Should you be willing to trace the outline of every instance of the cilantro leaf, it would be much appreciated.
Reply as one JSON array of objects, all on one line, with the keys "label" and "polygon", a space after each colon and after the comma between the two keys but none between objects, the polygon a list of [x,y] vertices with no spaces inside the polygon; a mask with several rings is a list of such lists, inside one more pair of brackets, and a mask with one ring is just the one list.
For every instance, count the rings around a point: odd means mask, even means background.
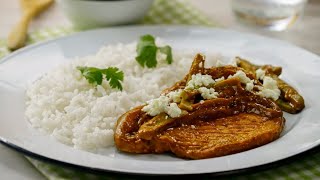
[{"label": "cilantro leaf", "polygon": [[113,88],[117,88],[122,91],[122,86],[120,81],[123,81],[124,77],[124,73],[121,71],[116,67],[110,67],[106,69],[104,69],[103,73],[105,74],[106,78],[109,82],[110,86]]},{"label": "cilantro leaf", "polygon": [[120,90],[124,89],[122,87],[121,81],[123,81],[124,77],[124,73],[116,67],[109,67],[105,69],[101,69],[93,67],[82,67],[78,66],[77,69],[80,70],[81,74],[85,77],[90,84],[97,85],[101,85],[102,83],[103,78],[105,77],[109,83],[109,84],[111,87],[112,88],[116,88]]},{"label": "cilantro leaf", "polygon": [[143,67],[147,66],[148,68],[152,68],[157,66],[157,61],[156,57],[158,49],[161,53],[163,53],[167,55],[167,56],[166,60],[168,64],[171,64],[173,60],[172,55],[172,50],[170,46],[158,47],[156,46],[154,37],[148,34],[147,35],[141,36],[139,41],[137,45],[137,50],[136,48],[137,54],[136,61]]},{"label": "cilantro leaf", "polygon": [[159,47],[160,52],[163,53],[167,55],[166,60],[168,64],[171,64],[173,61],[172,55],[172,51],[170,46],[167,45],[163,47]]},{"label": "cilantro leaf", "polygon": [[100,69],[92,67],[77,67],[77,68],[88,81],[91,84],[97,85],[101,85],[103,76],[100,70]]},{"label": "cilantro leaf", "polygon": [[157,63],[156,57],[157,49],[156,45],[155,44],[155,38],[150,35],[145,35],[139,38],[141,39],[137,45],[137,55],[136,60],[143,68],[145,65],[149,68],[156,67]]}]

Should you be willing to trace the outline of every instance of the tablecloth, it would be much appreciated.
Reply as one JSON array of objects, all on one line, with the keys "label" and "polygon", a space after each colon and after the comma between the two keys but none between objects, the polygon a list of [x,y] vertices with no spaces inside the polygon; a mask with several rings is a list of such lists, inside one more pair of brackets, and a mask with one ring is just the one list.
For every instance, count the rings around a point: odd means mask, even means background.
[{"label": "tablecloth", "polygon": [[[156,0],[149,12],[140,23],[145,24],[182,24],[215,26],[218,24],[211,21],[203,14],[198,10],[189,4],[187,0]],[[218,179],[300,179],[320,179],[320,152],[315,153],[309,153],[306,157],[295,159],[295,161],[287,161],[280,166],[275,167],[262,171],[255,172],[255,171],[228,176],[222,176]],[[53,164],[28,157],[26,157],[31,163],[37,169],[48,179],[141,179],[158,178],[156,177],[151,177],[110,173],[100,173],[85,171],[68,167],[64,167],[56,164]],[[49,28],[43,29],[30,33],[26,44],[30,44],[70,34],[78,31],[80,31],[71,27],[53,27]],[[5,40],[0,40],[0,58],[10,53],[6,46]],[[196,179],[213,179],[212,175],[210,175],[192,177]]]}]

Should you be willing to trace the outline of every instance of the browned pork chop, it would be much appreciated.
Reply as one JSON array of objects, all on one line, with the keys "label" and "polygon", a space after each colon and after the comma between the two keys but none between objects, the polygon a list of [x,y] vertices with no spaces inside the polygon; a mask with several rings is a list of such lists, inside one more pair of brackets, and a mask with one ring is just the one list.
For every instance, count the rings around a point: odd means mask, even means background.
[{"label": "browned pork chop", "polygon": [[259,115],[243,113],[241,114],[217,119],[213,121],[197,121],[192,125],[182,126],[175,128],[169,129],[164,132],[158,137],[157,142],[160,146],[156,146],[155,152],[171,151],[179,157],[197,159],[216,157],[240,152],[254,148],[268,143],[278,138],[282,130],[284,123],[284,119],[280,117],[267,120]]},{"label": "browned pork chop", "polygon": [[134,153],[155,153],[172,152],[180,157],[194,159],[200,159],[221,156],[244,151],[266,144],[278,138],[283,128],[285,121],[282,116],[271,118],[264,117],[253,113],[242,113],[235,115],[218,118],[207,119],[193,119],[187,122],[186,120],[184,125],[181,120],[178,125],[172,124],[164,130],[155,134],[150,134],[149,138],[141,138],[138,133],[139,125],[139,120],[144,113],[141,110],[141,106],[126,113],[119,119],[115,133],[115,143],[118,149],[122,151]]},{"label": "browned pork chop", "polygon": [[[278,138],[283,129],[285,122],[282,111],[275,102],[270,99],[261,97],[255,94],[255,89],[248,92],[238,78],[227,78],[231,75],[235,74],[241,68],[229,66],[204,69],[203,64],[204,60],[202,56],[197,55],[187,76],[182,80],[170,88],[163,91],[164,94],[168,93],[177,89],[184,89],[192,74],[202,73],[212,76],[214,79],[223,77],[226,79],[216,83],[212,86],[219,94],[217,98],[204,100],[199,98],[199,94],[192,91],[185,92],[186,102],[181,101],[179,107],[184,108],[184,114],[178,117],[172,118],[165,113],[161,113],[155,116],[151,116],[142,110],[143,106],[136,107],[122,115],[117,121],[114,138],[116,147],[121,151],[133,153],[158,153],[171,152],[182,158],[197,159],[209,158],[231,154],[251,149],[268,143]],[[255,78],[252,74],[247,73],[247,77]]]}]

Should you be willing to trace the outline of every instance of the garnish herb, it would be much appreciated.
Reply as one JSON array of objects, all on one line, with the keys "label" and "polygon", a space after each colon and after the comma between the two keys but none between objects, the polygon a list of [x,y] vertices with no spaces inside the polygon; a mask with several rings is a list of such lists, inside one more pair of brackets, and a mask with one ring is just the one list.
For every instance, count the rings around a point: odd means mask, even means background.
[{"label": "garnish herb", "polygon": [[155,43],[155,38],[152,36],[148,34],[147,35],[141,36],[139,41],[137,45],[137,50],[136,48],[137,54],[136,61],[143,67],[147,66],[148,68],[152,68],[157,66],[157,64],[156,55],[158,50],[162,53],[166,54],[167,55],[166,60],[168,64],[171,64],[173,60],[172,58],[172,54],[171,47],[167,45],[168,46],[161,47],[157,47]]},{"label": "garnish herb", "polygon": [[112,88],[116,88],[120,90],[124,89],[122,87],[121,81],[123,81],[124,75],[124,73],[116,67],[109,67],[105,69],[101,69],[93,67],[82,67],[78,66],[77,69],[80,70],[81,74],[85,77],[90,84],[97,85],[101,85],[102,83],[103,78],[107,78],[106,79],[111,87]]},{"label": "garnish herb", "polygon": [[167,46],[161,47],[159,48],[160,52],[161,52],[167,55],[166,58],[167,63],[170,64],[171,64],[173,60],[172,55],[172,51],[170,46],[166,45]]}]

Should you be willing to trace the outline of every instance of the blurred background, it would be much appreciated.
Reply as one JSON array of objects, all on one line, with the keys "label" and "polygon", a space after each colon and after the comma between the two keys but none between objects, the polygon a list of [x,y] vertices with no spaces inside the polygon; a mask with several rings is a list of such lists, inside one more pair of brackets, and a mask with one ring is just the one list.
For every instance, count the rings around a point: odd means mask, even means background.
[{"label": "blurred background", "polygon": [[[228,28],[240,31],[251,32],[260,34],[285,40],[302,47],[317,54],[320,54],[320,0],[309,0],[305,7],[304,15],[303,18],[294,23],[292,27],[284,31],[271,31],[250,26],[240,25],[232,10],[232,0],[181,0],[181,2],[188,2],[205,14],[215,25],[219,27]],[[62,26],[69,26],[72,24],[65,15],[57,2],[55,2],[43,13],[32,21],[29,27],[29,32],[43,28]],[[6,38],[13,27],[19,19],[21,15],[21,12],[18,0],[2,0],[0,8],[0,38]],[[295,2],[301,0],[280,0],[280,2]],[[241,3],[247,0],[234,0]]]}]

